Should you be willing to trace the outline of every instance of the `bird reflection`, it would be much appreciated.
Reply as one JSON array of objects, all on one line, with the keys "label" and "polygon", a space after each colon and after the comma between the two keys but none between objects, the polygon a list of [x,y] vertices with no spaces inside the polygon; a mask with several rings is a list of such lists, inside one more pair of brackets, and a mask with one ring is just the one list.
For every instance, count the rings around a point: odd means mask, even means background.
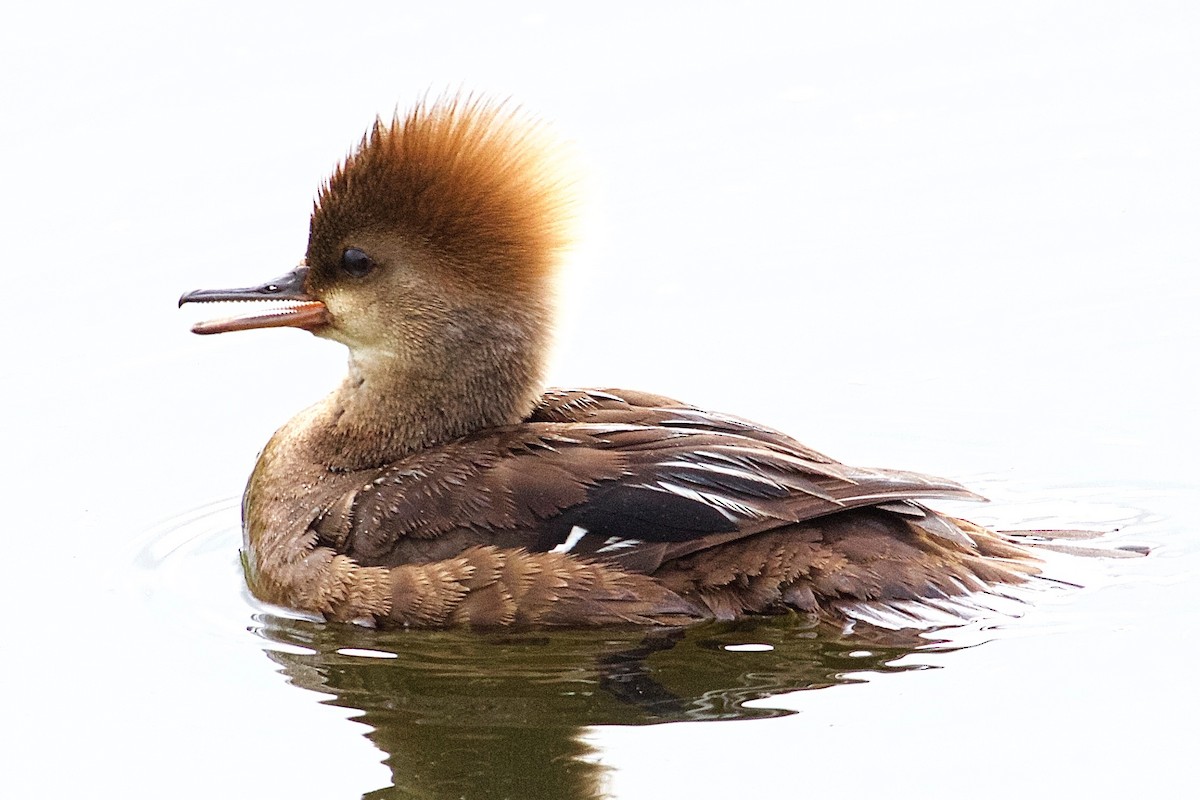
[{"label": "bird reflection", "polygon": [[380,631],[258,614],[253,632],[271,642],[292,646],[288,651],[266,649],[292,684],[329,696],[325,702],[362,712],[357,719],[370,727],[369,739],[385,753],[393,784],[365,795],[369,798],[603,798],[603,767],[581,736],[589,726],[763,718],[795,713],[763,702],[779,694],[861,681],[863,673],[892,673],[927,667],[898,662],[916,650],[952,649],[934,633],[860,628],[849,635],[793,614],[732,623],[706,623],[685,628],[537,631],[484,634],[461,631]]}]

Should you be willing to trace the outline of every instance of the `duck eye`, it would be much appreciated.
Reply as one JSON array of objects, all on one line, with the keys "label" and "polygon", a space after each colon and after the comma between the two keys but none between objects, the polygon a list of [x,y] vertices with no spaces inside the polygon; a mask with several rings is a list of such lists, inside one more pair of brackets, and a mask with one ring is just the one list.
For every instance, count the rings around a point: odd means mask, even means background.
[{"label": "duck eye", "polygon": [[343,251],[341,267],[343,272],[353,277],[360,278],[370,273],[375,267],[374,261],[363,251],[357,248],[348,248]]}]

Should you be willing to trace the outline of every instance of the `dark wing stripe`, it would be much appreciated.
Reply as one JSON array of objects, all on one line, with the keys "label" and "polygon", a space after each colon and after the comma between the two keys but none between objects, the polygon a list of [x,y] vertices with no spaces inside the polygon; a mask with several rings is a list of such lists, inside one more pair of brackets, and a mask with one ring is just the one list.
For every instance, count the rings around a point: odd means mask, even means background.
[{"label": "dark wing stripe", "polygon": [[564,521],[585,528],[590,533],[603,538],[637,539],[645,541],[682,541],[715,532],[730,532],[738,529],[737,523],[717,507],[695,499],[641,485],[619,483],[598,489],[588,502],[564,513]]},{"label": "dark wing stripe", "polygon": [[740,502],[727,495],[701,491],[664,480],[660,480],[651,486],[641,485],[648,489],[680,496],[698,503],[714,508],[735,525],[742,521],[766,518],[775,516],[768,511],[754,507],[745,502]]}]

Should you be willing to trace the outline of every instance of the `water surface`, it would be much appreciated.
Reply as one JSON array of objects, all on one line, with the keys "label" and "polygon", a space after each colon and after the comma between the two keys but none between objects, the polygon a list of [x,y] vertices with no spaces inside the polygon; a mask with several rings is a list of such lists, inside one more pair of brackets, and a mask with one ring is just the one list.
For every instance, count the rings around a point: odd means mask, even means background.
[{"label": "water surface", "polygon": [[[950,624],[891,629],[861,622],[836,627],[799,615],[670,629],[615,628],[596,631],[385,631],[323,622],[258,604],[239,585],[237,503],[219,501],[165,522],[150,532],[133,560],[134,591],[162,616],[159,625],[177,624],[177,614],[188,613],[193,634],[220,638],[243,652],[261,651],[264,666],[275,670],[305,698],[348,711],[390,772],[367,797],[606,797],[625,779],[608,746],[629,726],[762,720],[795,716],[787,735],[820,752],[821,741],[805,716],[811,689],[846,691],[857,685],[879,684],[904,697],[916,671],[956,671],[955,661],[971,649],[993,649],[1000,663],[1016,640],[1034,641],[1042,656],[1061,661],[1062,638],[1101,641],[1123,626],[1121,617],[1086,610],[1089,598],[1103,598],[1123,586],[1148,591],[1172,566],[1164,567],[1161,541],[1149,558],[1126,555],[1162,538],[1163,518],[1147,508],[1113,502],[1114,489],[1058,487],[1045,493],[984,475],[970,482],[1000,499],[984,514],[992,524],[1013,523],[1026,530],[1041,530],[1065,515],[1096,532],[1095,539],[1030,537],[1032,541],[1051,542],[1068,552],[1043,549],[1047,578],[999,597],[980,597],[970,622],[934,614]],[[758,783],[781,766],[788,747],[747,726],[742,734],[727,725],[705,725],[702,748],[758,740],[768,764],[747,779]],[[883,736],[892,748],[907,741],[902,731],[928,729],[929,719],[889,720],[891,703],[884,699],[862,745]],[[993,674],[988,685],[959,695],[955,703],[985,703],[1014,690],[1013,683]],[[857,750],[824,752],[818,761],[834,774],[848,774],[862,754]],[[1119,490],[1127,501],[1161,505],[1168,493]],[[213,586],[223,586],[230,595],[217,611],[205,599]],[[902,625],[912,621],[899,613],[869,618]],[[945,699],[922,716],[946,717]],[[991,719],[978,719],[980,728],[995,733]],[[708,789],[698,782],[690,789],[703,795]],[[340,737],[357,735],[343,723]],[[1114,685],[1107,694],[1135,691]],[[667,759],[674,738],[666,733]],[[687,786],[692,776],[673,777]]]}]

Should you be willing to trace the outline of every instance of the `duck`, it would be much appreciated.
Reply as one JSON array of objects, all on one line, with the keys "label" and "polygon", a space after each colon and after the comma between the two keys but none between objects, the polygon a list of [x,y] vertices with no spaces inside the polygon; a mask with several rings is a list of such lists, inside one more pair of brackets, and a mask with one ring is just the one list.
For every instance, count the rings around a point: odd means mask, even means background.
[{"label": "duck", "polygon": [[198,335],[289,326],[348,347],[348,374],[327,397],[293,417],[268,440],[249,478],[242,501],[243,563],[248,588],[261,601],[342,622],[398,628],[637,625],[671,625],[792,613],[838,620],[866,606],[933,606],[1032,579],[1041,560],[1013,537],[931,509],[930,499],[981,499],[955,481],[899,470],[854,467],[838,462],[769,427],[650,393],[618,389],[547,388],[544,383],[555,315],[554,286],[570,237],[575,185],[563,165],[562,146],[544,123],[508,102],[450,94],[424,100],[387,121],[379,117],[319,189],[312,210],[306,256],[293,271],[255,287],[186,292],[178,304],[276,301],[248,314],[197,323]]}]

